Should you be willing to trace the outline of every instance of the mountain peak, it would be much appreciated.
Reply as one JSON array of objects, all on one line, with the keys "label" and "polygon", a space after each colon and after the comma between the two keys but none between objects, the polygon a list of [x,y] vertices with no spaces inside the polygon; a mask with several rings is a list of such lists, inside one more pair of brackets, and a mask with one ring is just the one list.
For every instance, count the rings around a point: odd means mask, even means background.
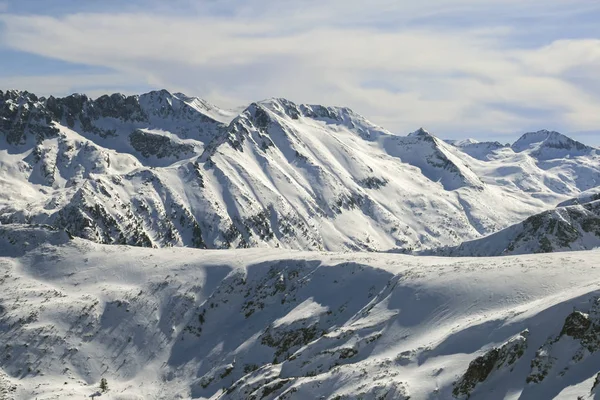
[{"label": "mountain peak", "polygon": [[34,94],[27,91],[22,91],[11,89],[4,92],[0,91],[0,100],[5,101],[9,101],[14,104],[31,103],[35,103],[39,101],[43,101],[43,98],[39,98]]},{"label": "mountain peak", "polygon": [[[459,240],[471,239],[517,222],[526,213],[533,214],[599,184],[600,159],[595,155],[555,161],[552,168],[535,164],[534,149],[518,155],[507,148],[494,153],[498,143],[483,142],[456,149],[422,127],[408,136],[393,135],[348,108],[296,103],[280,97],[253,103],[226,124],[209,118],[213,114],[225,121],[217,108],[207,115],[204,101],[164,89],[140,95],[109,94],[93,100],[81,95],[27,102],[20,91],[18,102],[4,93],[0,99],[0,168],[7,177],[5,195],[0,198],[0,222],[40,221],[69,229],[75,236],[91,237],[98,242],[219,247],[278,246],[291,249],[364,250],[405,249],[457,244]],[[529,141],[539,137],[548,144],[562,140],[561,134],[544,131],[527,135]],[[543,147],[544,156],[566,151]],[[86,201],[80,201],[75,192],[81,188]]]},{"label": "mountain peak", "polygon": [[301,116],[303,116],[303,113],[299,106],[293,102],[284,98],[275,98],[275,97],[267,99],[254,103],[250,105],[254,107],[259,107],[270,111],[280,116],[285,117],[289,117],[293,119],[297,119]]},{"label": "mountain peak", "polygon": [[551,131],[545,129],[534,132],[528,132],[521,136],[511,147],[516,152],[522,152],[528,150],[532,150],[531,154],[539,158],[546,159],[558,158],[568,156],[572,156],[581,155],[594,149],[556,131]]},{"label": "mountain peak", "polygon": [[373,140],[382,134],[391,135],[391,133],[380,127],[372,123],[365,118],[348,107],[338,107],[309,104],[297,104],[284,98],[272,98],[252,103],[242,112],[241,116],[245,115],[253,119],[258,118],[259,127],[264,127],[277,116],[286,119],[297,120],[301,118],[305,118],[330,124],[342,126],[357,134],[365,140]]},{"label": "mountain peak", "polygon": [[475,139],[471,138],[466,138],[468,139],[460,139],[456,140],[456,139],[452,140],[454,139],[443,140],[446,142],[456,147],[461,147],[473,145],[478,144],[482,143],[481,142]]},{"label": "mountain peak", "polygon": [[515,143],[534,143],[542,141],[552,137],[565,136],[556,131],[552,131],[545,129],[540,129],[542,130],[528,132],[524,133]]},{"label": "mountain peak", "polygon": [[431,133],[422,127],[421,127],[415,131],[408,134],[409,137],[428,136],[433,136]]},{"label": "mountain peak", "polygon": [[154,90],[150,91],[139,96],[145,96],[164,97],[174,97],[174,95],[166,89],[162,88],[164,89]]},{"label": "mountain peak", "polygon": [[166,89],[162,89],[158,90],[151,91],[147,93],[141,94],[139,97],[141,102],[156,101],[160,103],[167,101],[170,105],[174,100],[180,100]]},{"label": "mountain peak", "polygon": [[543,142],[549,139],[557,139],[562,138],[571,139],[566,136],[556,131],[550,131],[545,129],[541,129],[543,130],[528,132],[524,133],[512,146],[518,148],[534,144]]}]

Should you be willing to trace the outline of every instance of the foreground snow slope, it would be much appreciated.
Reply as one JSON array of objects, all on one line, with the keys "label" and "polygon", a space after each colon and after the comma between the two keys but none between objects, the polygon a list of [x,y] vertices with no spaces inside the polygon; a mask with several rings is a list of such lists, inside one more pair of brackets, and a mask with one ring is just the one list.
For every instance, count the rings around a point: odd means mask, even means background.
[{"label": "foreground snow slope", "polygon": [[213,251],[180,248],[162,249],[100,245],[43,227],[0,225],[0,391],[9,399],[81,399],[96,394],[101,377],[108,379],[109,391],[100,398],[117,399],[171,399],[175,398],[252,399],[445,399],[471,395],[471,399],[508,399],[595,398],[594,385],[600,361],[600,318],[596,299],[600,292],[600,251],[478,259],[455,259],[367,253],[349,254],[296,252],[258,249]]}]

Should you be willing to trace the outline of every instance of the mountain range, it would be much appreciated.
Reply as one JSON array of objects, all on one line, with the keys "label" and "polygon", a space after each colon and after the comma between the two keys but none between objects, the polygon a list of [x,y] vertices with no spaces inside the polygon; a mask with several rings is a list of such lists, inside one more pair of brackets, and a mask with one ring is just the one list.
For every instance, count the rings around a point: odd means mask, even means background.
[{"label": "mountain range", "polygon": [[[213,249],[263,247],[305,250],[422,252],[451,247],[486,237],[571,200],[600,185],[600,150],[551,131],[528,132],[512,145],[471,140],[445,141],[421,128],[407,135],[394,133],[376,125],[348,108],[298,104],[281,98],[257,102],[237,111],[223,110],[203,100],[164,90],[133,96],[114,94],[92,99],[80,94],[59,98],[43,98],[27,92],[10,90],[0,94],[0,224],[47,224],[98,243],[158,247],[182,246]],[[543,246],[531,251],[545,251]]]},{"label": "mountain range", "polygon": [[0,399],[191,399],[230,400],[586,399],[599,398],[600,326],[600,150],[548,129],[526,133],[512,144],[444,139],[422,128],[408,134],[387,131],[348,108],[294,103],[277,97],[233,110],[222,109],[203,100],[164,90],[133,96],[114,94],[93,99],[81,94],[58,98],[11,90],[0,95]]}]

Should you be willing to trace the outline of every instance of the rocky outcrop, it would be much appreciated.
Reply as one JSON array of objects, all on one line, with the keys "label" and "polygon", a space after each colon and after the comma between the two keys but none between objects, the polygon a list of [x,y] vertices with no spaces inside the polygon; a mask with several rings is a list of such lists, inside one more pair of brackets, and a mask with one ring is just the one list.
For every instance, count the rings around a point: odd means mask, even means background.
[{"label": "rocky outcrop", "polygon": [[[594,298],[587,313],[576,310],[569,314],[566,318],[561,332],[555,337],[551,337],[538,349],[534,358],[531,362],[531,370],[526,382],[535,383],[540,383],[551,375],[562,376],[575,364],[582,362],[591,355],[600,350],[600,299]],[[569,341],[574,341],[576,346],[565,346]]]},{"label": "rocky outcrop", "polygon": [[529,331],[525,330],[500,346],[493,348],[471,362],[467,370],[457,383],[456,381],[452,394],[456,397],[461,398],[465,397],[469,398],[472,392],[478,384],[483,382],[499,370],[506,369],[510,369],[517,360],[522,357],[527,347],[527,339],[529,335]]},{"label": "rocky outcrop", "polygon": [[51,124],[56,118],[52,112],[44,106],[43,101],[32,93],[11,90],[4,92],[0,91],[0,132],[5,134],[7,142],[12,145],[21,145],[26,144],[28,136],[32,139],[30,143],[38,143],[47,138],[56,137],[58,133],[58,129]]},{"label": "rocky outcrop", "polygon": [[190,145],[175,142],[166,136],[154,134],[140,130],[136,130],[129,135],[130,142],[133,148],[139,152],[146,158],[153,156],[159,158],[172,157],[178,159],[193,153],[194,147]]}]

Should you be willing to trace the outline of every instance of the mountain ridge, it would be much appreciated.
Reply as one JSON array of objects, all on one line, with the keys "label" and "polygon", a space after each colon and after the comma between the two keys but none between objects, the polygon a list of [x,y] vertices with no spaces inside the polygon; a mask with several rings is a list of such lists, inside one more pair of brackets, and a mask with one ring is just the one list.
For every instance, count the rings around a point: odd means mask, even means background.
[{"label": "mountain ridge", "polygon": [[596,195],[588,198],[581,202],[570,202],[565,205],[529,217],[522,222],[511,226],[482,238],[464,242],[457,246],[422,252],[423,255],[457,256],[464,257],[490,257],[494,256],[559,252],[596,249],[600,247],[600,196]]},{"label": "mountain ridge", "polygon": [[219,248],[244,247],[274,247],[321,250],[411,251],[453,245],[492,233],[599,186],[600,157],[593,151],[576,147],[572,157],[552,158],[538,156],[539,146],[517,152],[504,146],[489,146],[482,158],[460,146],[488,146],[481,143],[449,144],[423,129],[405,137],[386,130],[346,107],[297,104],[279,97],[252,103],[236,115],[197,98],[162,90],[131,96],[116,94],[90,99],[83,94],[44,99],[27,92],[0,92],[0,169],[6,178],[0,180],[5,193],[0,195],[0,223],[49,223],[80,236],[102,243]]}]

